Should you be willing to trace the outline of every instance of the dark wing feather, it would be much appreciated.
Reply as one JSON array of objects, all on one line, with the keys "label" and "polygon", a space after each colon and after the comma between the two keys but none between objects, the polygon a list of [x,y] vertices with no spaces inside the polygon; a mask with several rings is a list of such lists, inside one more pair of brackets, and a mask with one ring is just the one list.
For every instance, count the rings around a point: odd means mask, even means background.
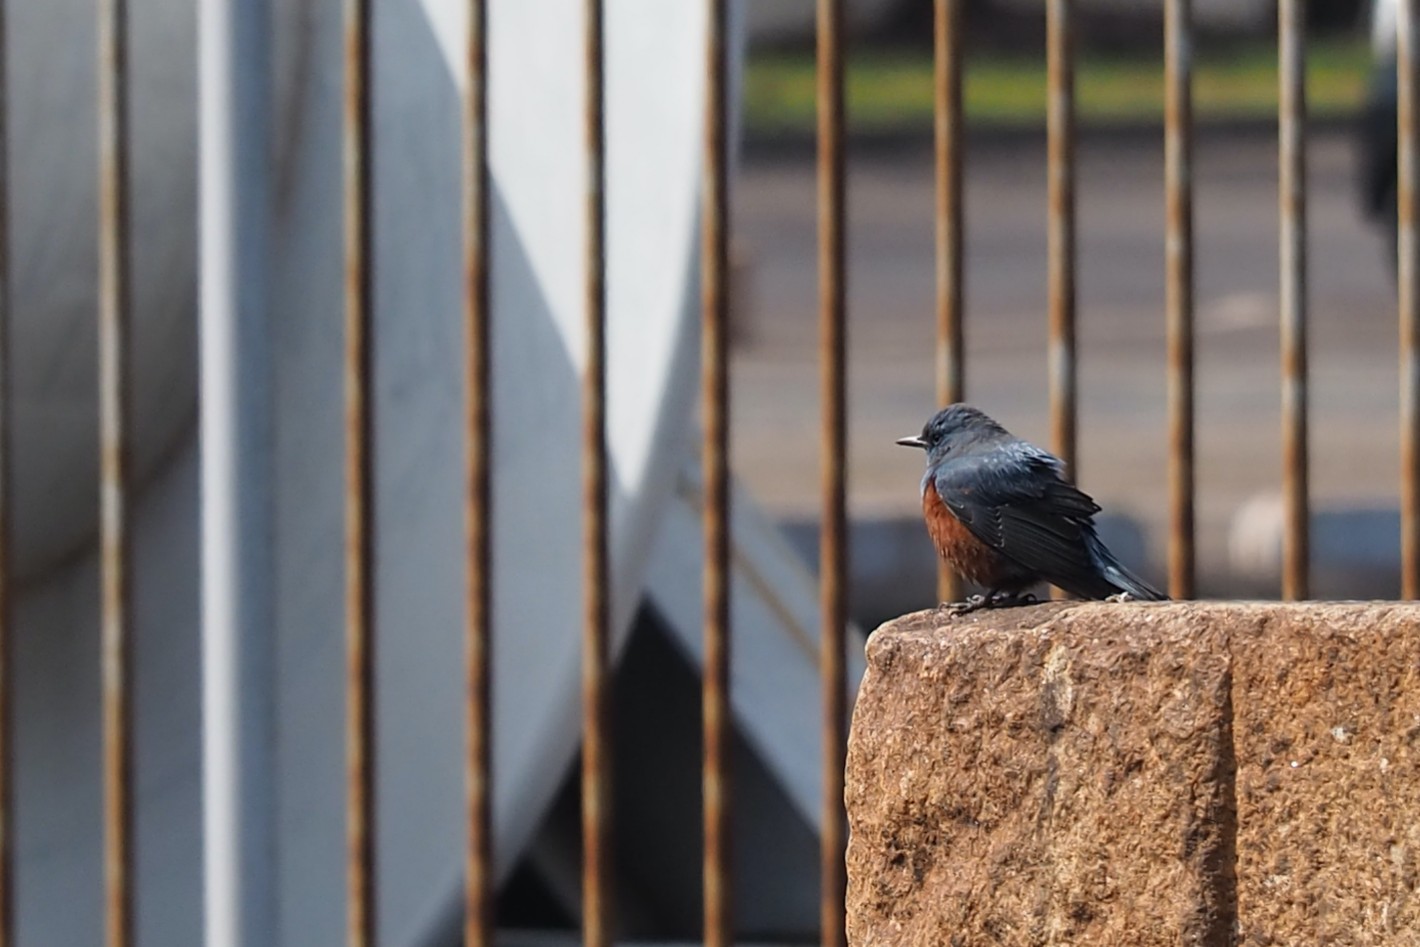
[{"label": "dark wing feather", "polygon": [[1061,479],[1050,456],[1018,443],[956,458],[940,466],[934,480],[938,495],[956,517],[977,537],[1026,572],[1033,573],[1077,596],[1102,599],[1119,591],[1100,574],[1086,543],[1086,533],[1093,534],[1092,516],[1101,508],[1087,495]]}]

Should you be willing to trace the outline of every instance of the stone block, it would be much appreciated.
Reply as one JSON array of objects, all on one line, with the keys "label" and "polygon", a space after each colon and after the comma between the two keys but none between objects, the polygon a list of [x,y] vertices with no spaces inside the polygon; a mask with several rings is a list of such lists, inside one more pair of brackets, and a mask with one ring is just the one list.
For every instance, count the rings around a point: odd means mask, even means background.
[{"label": "stone block", "polygon": [[1420,897],[1415,893],[1420,866],[1420,637],[1420,611],[1409,605],[1323,605],[1272,609],[1233,635],[1238,818],[1238,910],[1242,945],[1337,944],[1420,944]]},{"label": "stone block", "polygon": [[1414,895],[1420,841],[1420,606],[1367,604],[1053,603],[957,617],[924,612],[886,624],[872,636],[850,737],[846,797],[850,824],[848,922],[852,947],[1008,945],[1420,944],[1420,900]]}]

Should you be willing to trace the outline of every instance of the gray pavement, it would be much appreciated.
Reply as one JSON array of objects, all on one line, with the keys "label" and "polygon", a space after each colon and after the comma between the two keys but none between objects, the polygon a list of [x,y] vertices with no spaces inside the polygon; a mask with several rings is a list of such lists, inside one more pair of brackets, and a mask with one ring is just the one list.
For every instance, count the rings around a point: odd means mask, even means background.
[{"label": "gray pavement", "polygon": [[[1156,566],[1163,562],[1166,507],[1163,158],[1160,143],[1138,135],[1082,140],[1079,151],[1080,484],[1110,510],[1136,516],[1146,526]],[[1280,431],[1276,150],[1271,135],[1203,135],[1196,153],[1198,506],[1201,571],[1223,573],[1229,522],[1246,499],[1280,486]],[[892,438],[916,430],[933,408],[933,193],[931,153],[923,147],[850,157],[850,513],[858,518],[909,515],[916,510],[921,455],[893,446]],[[734,369],[734,468],[760,500],[781,516],[811,516],[818,508],[815,207],[812,155],[745,161],[734,193],[735,233],[748,269]],[[1350,140],[1332,130],[1311,136],[1310,166],[1312,491],[1318,505],[1394,505],[1398,483],[1397,334],[1393,284],[1382,256],[1383,243],[1356,210]],[[1044,141],[973,142],[967,163],[967,329],[969,398],[1022,436],[1047,444],[1045,172]]]}]

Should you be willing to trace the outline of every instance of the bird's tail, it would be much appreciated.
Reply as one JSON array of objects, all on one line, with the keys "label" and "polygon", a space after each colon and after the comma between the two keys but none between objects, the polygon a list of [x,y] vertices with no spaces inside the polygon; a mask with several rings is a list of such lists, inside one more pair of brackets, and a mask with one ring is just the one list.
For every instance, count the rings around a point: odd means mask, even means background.
[{"label": "bird's tail", "polygon": [[1090,556],[1104,578],[1121,591],[1127,593],[1134,599],[1156,601],[1167,600],[1168,596],[1153,587],[1123,566],[1113,555],[1092,530],[1086,530],[1084,537]]}]

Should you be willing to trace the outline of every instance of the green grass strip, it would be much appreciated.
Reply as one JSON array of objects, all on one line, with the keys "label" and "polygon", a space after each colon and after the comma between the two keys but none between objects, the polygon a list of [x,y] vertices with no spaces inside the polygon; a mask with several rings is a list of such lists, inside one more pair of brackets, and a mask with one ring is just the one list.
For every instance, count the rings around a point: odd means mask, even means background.
[{"label": "green grass strip", "polygon": [[[855,129],[869,131],[910,130],[930,127],[933,109],[931,57],[920,53],[850,52],[847,91],[849,123]],[[1194,69],[1194,110],[1198,120],[1274,117],[1277,109],[1277,68],[1275,47],[1258,43],[1202,56]],[[1077,62],[1077,109],[1083,123],[1161,122],[1164,91],[1161,59],[1082,55]],[[968,57],[964,79],[964,97],[968,122],[1018,126],[1044,123],[1046,104],[1045,58],[984,56]],[[745,79],[745,121],[751,133],[804,132],[815,127],[813,56],[800,53],[770,53],[751,56]],[[1307,75],[1310,114],[1320,117],[1337,117],[1352,113],[1362,101],[1371,63],[1368,46],[1360,39],[1314,41],[1309,47]]]}]

